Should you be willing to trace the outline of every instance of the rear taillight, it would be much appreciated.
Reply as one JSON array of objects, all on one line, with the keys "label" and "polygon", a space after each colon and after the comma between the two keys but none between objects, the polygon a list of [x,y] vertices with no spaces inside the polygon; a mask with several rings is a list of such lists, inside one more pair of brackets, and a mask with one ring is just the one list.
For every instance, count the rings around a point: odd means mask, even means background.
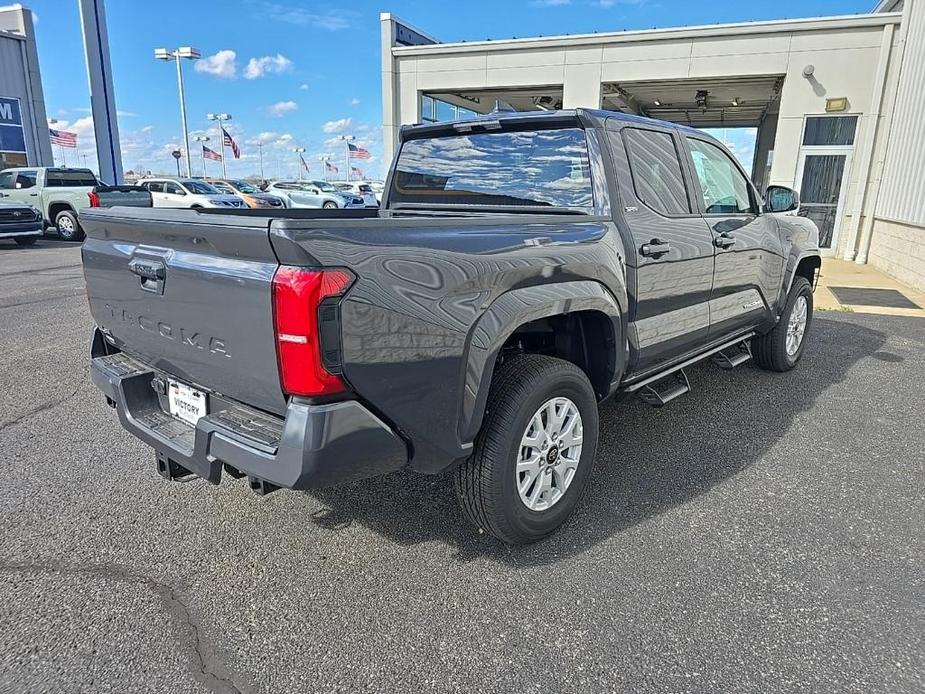
[{"label": "rear taillight", "polygon": [[290,266],[280,266],[273,277],[274,324],[281,384],[284,392],[289,395],[318,396],[342,392],[346,388],[341,378],[326,369],[323,357],[319,324],[319,311],[326,299],[335,299],[343,294],[354,280],[353,274],[346,270],[313,270]]},{"label": "rear taillight", "polygon": [[100,207],[100,199],[98,193],[94,191],[88,192],[89,204],[90,207]]}]

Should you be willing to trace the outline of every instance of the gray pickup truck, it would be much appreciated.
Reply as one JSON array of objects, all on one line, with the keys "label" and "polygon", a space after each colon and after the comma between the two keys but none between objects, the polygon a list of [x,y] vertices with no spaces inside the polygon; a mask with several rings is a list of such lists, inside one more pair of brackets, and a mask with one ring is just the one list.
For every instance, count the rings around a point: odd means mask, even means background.
[{"label": "gray pickup truck", "polygon": [[599,433],[598,403],[613,396],[633,394],[657,408],[689,391],[685,368],[707,357],[726,370],[751,360],[764,369],[788,372],[800,360],[813,311],[813,285],[821,263],[815,224],[792,213],[800,204],[794,190],[772,186],[763,198],[722,144],[698,130],[618,113],[574,109],[560,112],[491,114],[474,120],[405,127],[380,210],[295,210],[271,211],[85,210],[80,217],[88,235],[82,254],[91,311],[97,325],[92,341],[91,375],[126,429],[155,448],[157,468],[166,479],[246,477],[254,491],[312,488],[387,473],[406,466],[426,474],[452,469],[463,512],[480,528],[508,543],[532,542],[555,530],[572,512],[592,470]]}]

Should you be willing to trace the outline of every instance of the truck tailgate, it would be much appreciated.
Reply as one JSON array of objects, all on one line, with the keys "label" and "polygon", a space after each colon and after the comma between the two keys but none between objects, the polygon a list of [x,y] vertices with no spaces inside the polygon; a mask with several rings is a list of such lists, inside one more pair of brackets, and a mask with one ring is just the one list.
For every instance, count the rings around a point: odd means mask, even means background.
[{"label": "truck tailgate", "polygon": [[188,210],[129,209],[88,209],[80,215],[87,237],[81,252],[91,313],[99,327],[117,347],[154,368],[202,390],[219,394],[276,414],[285,412],[285,399],[280,387],[273,325],[272,280],[278,264],[269,241],[267,219],[197,214]]}]

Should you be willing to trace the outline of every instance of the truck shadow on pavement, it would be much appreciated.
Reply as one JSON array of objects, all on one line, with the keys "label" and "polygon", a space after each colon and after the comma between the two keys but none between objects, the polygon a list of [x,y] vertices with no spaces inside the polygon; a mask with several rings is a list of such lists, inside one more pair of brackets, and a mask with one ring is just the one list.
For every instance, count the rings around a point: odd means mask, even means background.
[{"label": "truck shadow on pavement", "polygon": [[633,398],[601,406],[601,434],[594,472],[576,513],[554,536],[527,547],[508,547],[490,537],[482,536],[466,522],[458,508],[451,475],[427,476],[405,471],[384,477],[309,493],[327,507],[313,517],[318,526],[332,530],[357,522],[397,543],[407,545],[438,540],[456,547],[459,559],[491,558],[516,566],[542,565],[578,554],[621,531],[688,502],[759,461],[780,439],[800,435],[800,416],[811,412],[816,419],[826,416],[821,404],[827,389],[843,380],[856,361],[880,353],[887,335],[845,320],[818,314],[813,318],[813,331],[800,365],[788,374],[769,373],[748,364],[726,373],[708,361],[688,371],[693,392],[661,409],[652,409]]}]

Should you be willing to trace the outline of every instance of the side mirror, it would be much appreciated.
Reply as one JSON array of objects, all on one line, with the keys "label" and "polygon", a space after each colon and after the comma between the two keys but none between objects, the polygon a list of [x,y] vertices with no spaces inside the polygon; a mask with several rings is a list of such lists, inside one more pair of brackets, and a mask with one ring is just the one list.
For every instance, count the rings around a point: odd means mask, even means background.
[{"label": "side mirror", "polygon": [[15,188],[18,189],[22,189],[23,187],[22,183],[18,181],[15,184]]},{"label": "side mirror", "polygon": [[765,211],[769,213],[782,213],[797,210],[800,204],[799,194],[794,190],[790,188],[782,186],[773,185],[766,188],[765,199]]}]

